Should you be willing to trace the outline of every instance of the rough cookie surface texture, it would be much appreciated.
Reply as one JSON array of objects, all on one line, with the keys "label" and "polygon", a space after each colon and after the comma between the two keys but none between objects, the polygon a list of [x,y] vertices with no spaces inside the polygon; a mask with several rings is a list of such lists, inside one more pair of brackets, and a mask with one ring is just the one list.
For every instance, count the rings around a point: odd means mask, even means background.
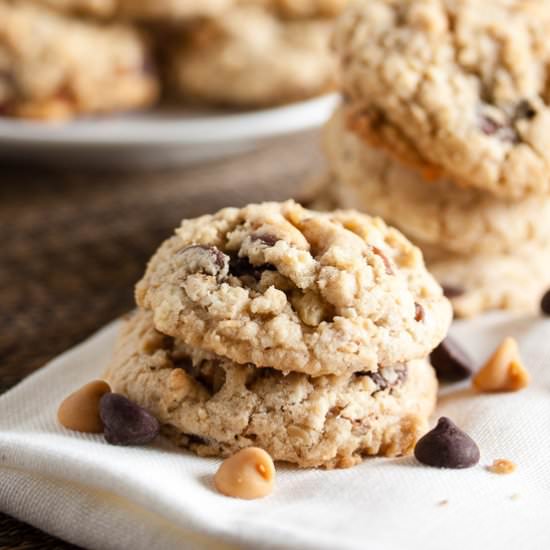
[{"label": "rough cookie surface texture", "polygon": [[426,270],[420,251],[397,231],[380,220],[352,211],[321,213],[307,210],[292,201],[223,209],[216,214],[183,221],[176,234],[162,245],[150,262],[144,277],[137,286],[136,297],[140,307],[153,311],[155,327],[160,331],[180,339],[189,345],[227,357],[239,363],[307,373],[314,376],[377,370],[382,366],[424,357],[444,338],[451,320],[451,308],[440,287]]},{"label": "rough cookie surface texture", "polygon": [[82,113],[93,113],[131,109],[148,105],[155,100],[157,93],[157,80],[151,71],[147,47],[141,34],[132,28],[123,24],[100,24],[78,21],[25,1],[0,0],[0,113],[18,117],[49,119],[67,118]]},{"label": "rough cookie surface texture", "polygon": [[326,376],[311,378],[304,374],[292,373],[285,375],[273,369],[258,369],[249,365],[239,365],[220,357],[191,349],[180,341],[161,334],[154,330],[150,313],[139,311],[131,317],[122,330],[114,357],[105,375],[114,391],[123,394],[156,416],[163,426],[163,432],[180,445],[186,447],[203,456],[227,456],[244,447],[258,446],[264,449],[276,460],[292,462],[302,467],[348,467],[360,462],[364,455],[394,456],[409,453],[426,429],[428,416],[434,409],[437,385],[433,370],[425,359],[382,369],[376,373],[361,372],[348,376]]},{"label": "rough cookie surface texture", "polygon": [[550,191],[550,89],[549,85],[550,49],[548,30],[550,23],[550,4],[537,0],[371,0],[353,4],[338,21],[335,43],[343,68],[343,86],[355,109],[353,124],[355,131],[372,144],[385,149],[429,176],[447,175],[460,184],[486,189],[497,195],[517,198],[531,192]]},{"label": "rough cookie surface texture", "polygon": [[347,127],[347,109],[343,107],[335,113],[324,129],[324,146],[334,181],[330,190],[339,208],[356,208],[369,214],[379,216],[402,231],[413,241],[437,246],[442,249],[463,254],[482,253],[512,253],[526,241],[544,242],[550,234],[550,197],[533,195],[519,201],[496,197],[487,192],[473,188],[460,188],[448,179],[442,178],[428,182],[416,171],[395,160],[383,151],[369,146]]},{"label": "rough cookie surface texture", "polygon": [[541,298],[550,285],[550,244],[546,242],[528,242],[517,246],[512,252],[503,253],[464,255],[450,254],[433,247],[420,245],[424,251],[429,269],[442,285],[451,290],[450,296],[456,316],[470,317],[491,309],[505,309],[534,313],[538,310]]},{"label": "rough cookie surface texture", "polygon": [[175,93],[185,98],[222,105],[251,106],[263,106],[305,99],[332,89],[336,86],[336,59],[329,47],[332,22],[324,20],[306,20],[284,21],[263,10],[252,7],[234,8],[218,18],[199,23],[182,36],[181,44],[168,53],[168,79],[172,84]]}]

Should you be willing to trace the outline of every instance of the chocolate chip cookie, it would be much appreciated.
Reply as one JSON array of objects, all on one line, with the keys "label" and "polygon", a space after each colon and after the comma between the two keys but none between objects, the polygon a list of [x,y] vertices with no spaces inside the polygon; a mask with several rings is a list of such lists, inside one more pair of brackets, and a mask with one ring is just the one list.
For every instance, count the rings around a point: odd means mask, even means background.
[{"label": "chocolate chip cookie", "polygon": [[164,21],[178,21],[191,18],[219,15],[232,4],[235,0],[30,0],[63,12],[96,17],[103,17],[130,19]]},{"label": "chocolate chip cookie", "polygon": [[151,69],[147,46],[140,33],[128,26],[121,24],[99,24],[78,21],[25,1],[0,0],[0,114],[18,117],[49,119],[69,118],[76,115],[133,109],[150,105],[157,97],[157,80]]},{"label": "chocolate chip cookie", "polygon": [[225,358],[190,348],[180,340],[165,336],[154,329],[150,313],[139,311],[132,316],[122,329],[113,360],[105,375],[115,392],[121,393],[153,414],[161,423],[163,432],[179,445],[190,449],[202,456],[227,456],[245,447],[254,446],[263,448],[276,460],[292,462],[301,467],[348,467],[360,462],[363,456],[372,455],[396,456],[409,453],[427,427],[427,418],[434,408],[437,384],[433,369],[425,359],[384,367],[375,373],[364,371],[349,375],[312,377],[297,373],[284,374],[272,368],[258,369],[250,365],[239,365]]},{"label": "chocolate chip cookie", "polygon": [[550,3],[536,0],[484,0],[482,4],[477,0],[425,0],[414,2],[399,0],[370,0],[353,4],[338,21],[335,37],[335,46],[342,64],[343,88],[353,107],[352,125],[355,132],[372,145],[385,149],[429,178],[450,178],[460,185],[481,188],[501,197],[518,198],[532,192],[544,193],[550,191],[550,89],[549,85],[550,43],[547,36],[550,23]]},{"label": "chocolate chip cookie", "polygon": [[356,208],[372,215],[377,215],[404,232],[409,239],[461,254],[498,253],[513,252],[517,247],[530,240],[542,242],[550,237],[550,197],[531,195],[520,201],[498,198],[487,192],[473,188],[460,188],[448,179],[442,178],[430,182],[423,179],[421,175],[393,158],[387,153],[369,146],[347,127],[348,108],[342,107],[334,115],[323,131],[324,147],[334,179],[330,192],[339,208]]},{"label": "chocolate chip cookie", "polygon": [[259,367],[271,367],[285,372],[296,371],[315,376],[377,370],[397,363],[425,357],[445,336],[451,320],[451,309],[439,286],[425,268],[421,252],[399,233],[381,220],[351,211],[320,213],[307,210],[292,201],[223,209],[216,214],[183,221],[173,237],[164,242],[149,263],[145,276],[137,285],[136,296],[138,305],[153,312],[155,327],[161,332],[180,339],[188,345],[226,357],[241,364],[251,363]]},{"label": "chocolate chip cookie", "polygon": [[507,253],[482,253],[470,255],[451,254],[428,246],[422,246],[429,269],[442,285],[452,302],[455,314],[460,317],[470,317],[491,309],[506,309],[521,312],[537,312],[541,298],[550,285],[550,242],[528,241]]},{"label": "chocolate chip cookie", "polygon": [[175,96],[185,99],[219,105],[245,107],[259,107],[285,103],[309,98],[335,88],[337,80],[336,60],[329,47],[329,39],[333,23],[326,20],[306,20],[284,21],[265,11],[254,7],[242,7],[230,10],[221,17],[207,20],[198,23],[183,33],[179,42],[167,52],[167,79]]}]

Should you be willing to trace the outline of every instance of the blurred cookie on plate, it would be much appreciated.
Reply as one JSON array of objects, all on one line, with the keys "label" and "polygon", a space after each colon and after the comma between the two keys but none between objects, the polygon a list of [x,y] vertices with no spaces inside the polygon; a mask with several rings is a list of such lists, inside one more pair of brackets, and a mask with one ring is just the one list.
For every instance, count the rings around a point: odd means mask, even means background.
[{"label": "blurred cookie on plate", "polygon": [[147,43],[137,30],[122,24],[96,24],[67,17],[25,1],[0,0],[0,113],[16,117],[46,119],[66,119],[78,115],[128,110],[151,105],[157,97],[158,83],[151,67]]},{"label": "blurred cookie on plate", "polygon": [[176,20],[177,21],[190,18],[220,15],[225,10],[235,1],[233,0],[117,0],[118,8],[118,14],[122,17],[127,17],[132,19],[166,21]]},{"label": "blurred cookie on plate", "polygon": [[202,21],[181,35],[179,43],[171,45],[167,54],[167,79],[174,95],[181,99],[224,106],[247,107],[261,107],[303,100],[335,89],[337,85],[337,71],[335,59],[330,49],[332,21],[320,19],[283,20],[260,8],[247,6],[232,9],[219,18]]},{"label": "blurred cookie on plate", "polygon": [[198,17],[219,15],[232,4],[235,0],[31,0],[37,4],[41,4],[62,12],[88,16],[130,19],[167,21]]}]

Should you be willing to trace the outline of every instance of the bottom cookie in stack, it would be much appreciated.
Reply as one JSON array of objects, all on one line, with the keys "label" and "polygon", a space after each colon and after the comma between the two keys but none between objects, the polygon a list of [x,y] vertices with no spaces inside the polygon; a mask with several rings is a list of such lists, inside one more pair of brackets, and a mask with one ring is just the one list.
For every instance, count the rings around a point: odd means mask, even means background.
[{"label": "bottom cookie in stack", "polygon": [[429,269],[446,290],[457,316],[468,317],[492,309],[508,309],[522,311],[536,311],[542,295],[550,285],[550,264],[546,261],[550,247],[550,197],[531,196],[519,201],[497,198],[484,191],[461,187],[446,178],[428,182],[416,171],[395,160],[386,152],[370,147],[347,127],[348,114],[345,106],[335,113],[324,132],[324,148],[330,164],[330,173],[320,193],[319,208],[355,208],[381,217],[401,230],[422,249]]},{"label": "bottom cookie in stack", "polygon": [[428,417],[435,407],[437,384],[434,372],[427,360],[418,360],[381,369],[376,373],[359,372],[351,375],[311,377],[305,374],[293,372],[286,375],[272,368],[258,368],[252,365],[240,365],[222,357],[189,347],[177,339],[163,335],[154,328],[151,313],[138,310],[125,322],[112,361],[105,374],[114,391],[123,394],[155,415],[161,423],[165,434],[178,445],[190,449],[202,456],[226,456],[251,445],[262,447],[276,460],[294,463],[301,467],[348,467],[360,462],[363,456],[372,455],[395,456],[409,453],[426,429]]}]

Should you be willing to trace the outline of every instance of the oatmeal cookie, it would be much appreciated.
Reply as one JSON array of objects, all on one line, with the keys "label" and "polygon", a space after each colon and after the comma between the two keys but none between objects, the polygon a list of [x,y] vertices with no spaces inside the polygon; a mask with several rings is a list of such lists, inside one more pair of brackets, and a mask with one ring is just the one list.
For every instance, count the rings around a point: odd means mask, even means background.
[{"label": "oatmeal cookie", "polygon": [[325,374],[350,374],[357,371],[376,371],[382,366],[424,357],[445,337],[451,318],[451,309],[439,286],[425,268],[421,253],[395,229],[389,227],[381,220],[351,211],[322,213],[306,210],[292,201],[223,209],[216,214],[183,221],[173,237],[164,242],[150,262],[144,277],[137,286],[136,296],[139,306],[153,311],[155,327],[161,332],[179,338],[187,344],[244,363],[319,376]]},{"label": "oatmeal cookie", "polygon": [[332,22],[321,20],[282,21],[262,9],[243,7],[231,10],[222,17],[200,22],[183,34],[180,43],[167,52],[167,80],[174,94],[191,100],[219,105],[243,107],[259,107],[285,103],[309,98],[335,88],[337,79],[336,60],[329,47],[329,39],[332,27]]},{"label": "oatmeal cookie", "polygon": [[550,286],[550,244],[533,241],[529,241],[506,253],[464,255],[450,254],[436,248],[419,244],[424,251],[429,269],[442,285],[451,300],[455,314],[459,317],[471,317],[488,310],[501,309],[532,313],[538,310],[541,298]]},{"label": "oatmeal cookie", "polygon": [[437,386],[433,370],[424,359],[381,369],[378,373],[359,372],[349,376],[325,376],[313,378],[297,373],[283,374],[275,369],[258,369],[250,365],[239,365],[227,359],[193,349],[178,340],[165,336],[154,329],[150,313],[138,311],[123,327],[113,360],[106,373],[106,377],[115,392],[121,393],[148,410],[162,423],[164,433],[179,445],[190,449],[202,456],[227,456],[245,447],[258,446],[264,449],[276,460],[292,462],[301,467],[350,467],[367,455],[395,456],[409,453],[427,426],[427,418],[434,408]]},{"label": "oatmeal cookie", "polygon": [[520,201],[496,197],[487,192],[473,188],[459,188],[448,179],[442,178],[428,182],[417,172],[397,161],[383,151],[368,146],[354,133],[347,128],[346,120],[347,108],[337,111],[324,129],[324,147],[334,179],[330,193],[339,208],[356,208],[369,214],[379,216],[402,231],[414,242],[418,241],[461,254],[511,252],[519,245],[530,240],[542,241],[550,236],[550,197],[532,195]]},{"label": "oatmeal cookie", "polygon": [[131,109],[150,105],[157,97],[157,80],[152,72],[146,44],[139,33],[130,27],[119,24],[101,25],[69,18],[25,1],[0,0],[0,113],[9,116],[45,119],[69,118],[78,115]]},{"label": "oatmeal cookie", "polygon": [[334,43],[342,64],[343,89],[353,105],[353,130],[373,145],[383,148],[427,177],[448,177],[460,185],[481,188],[501,197],[518,198],[532,192],[544,193],[550,191],[550,42],[547,35],[550,24],[550,3],[537,0],[434,0],[370,0],[353,4],[338,21]]},{"label": "oatmeal cookie", "polygon": [[118,12],[120,16],[136,19],[145,20],[176,21],[199,17],[211,17],[220,15],[229,7],[234,3],[234,0],[117,0]]}]

